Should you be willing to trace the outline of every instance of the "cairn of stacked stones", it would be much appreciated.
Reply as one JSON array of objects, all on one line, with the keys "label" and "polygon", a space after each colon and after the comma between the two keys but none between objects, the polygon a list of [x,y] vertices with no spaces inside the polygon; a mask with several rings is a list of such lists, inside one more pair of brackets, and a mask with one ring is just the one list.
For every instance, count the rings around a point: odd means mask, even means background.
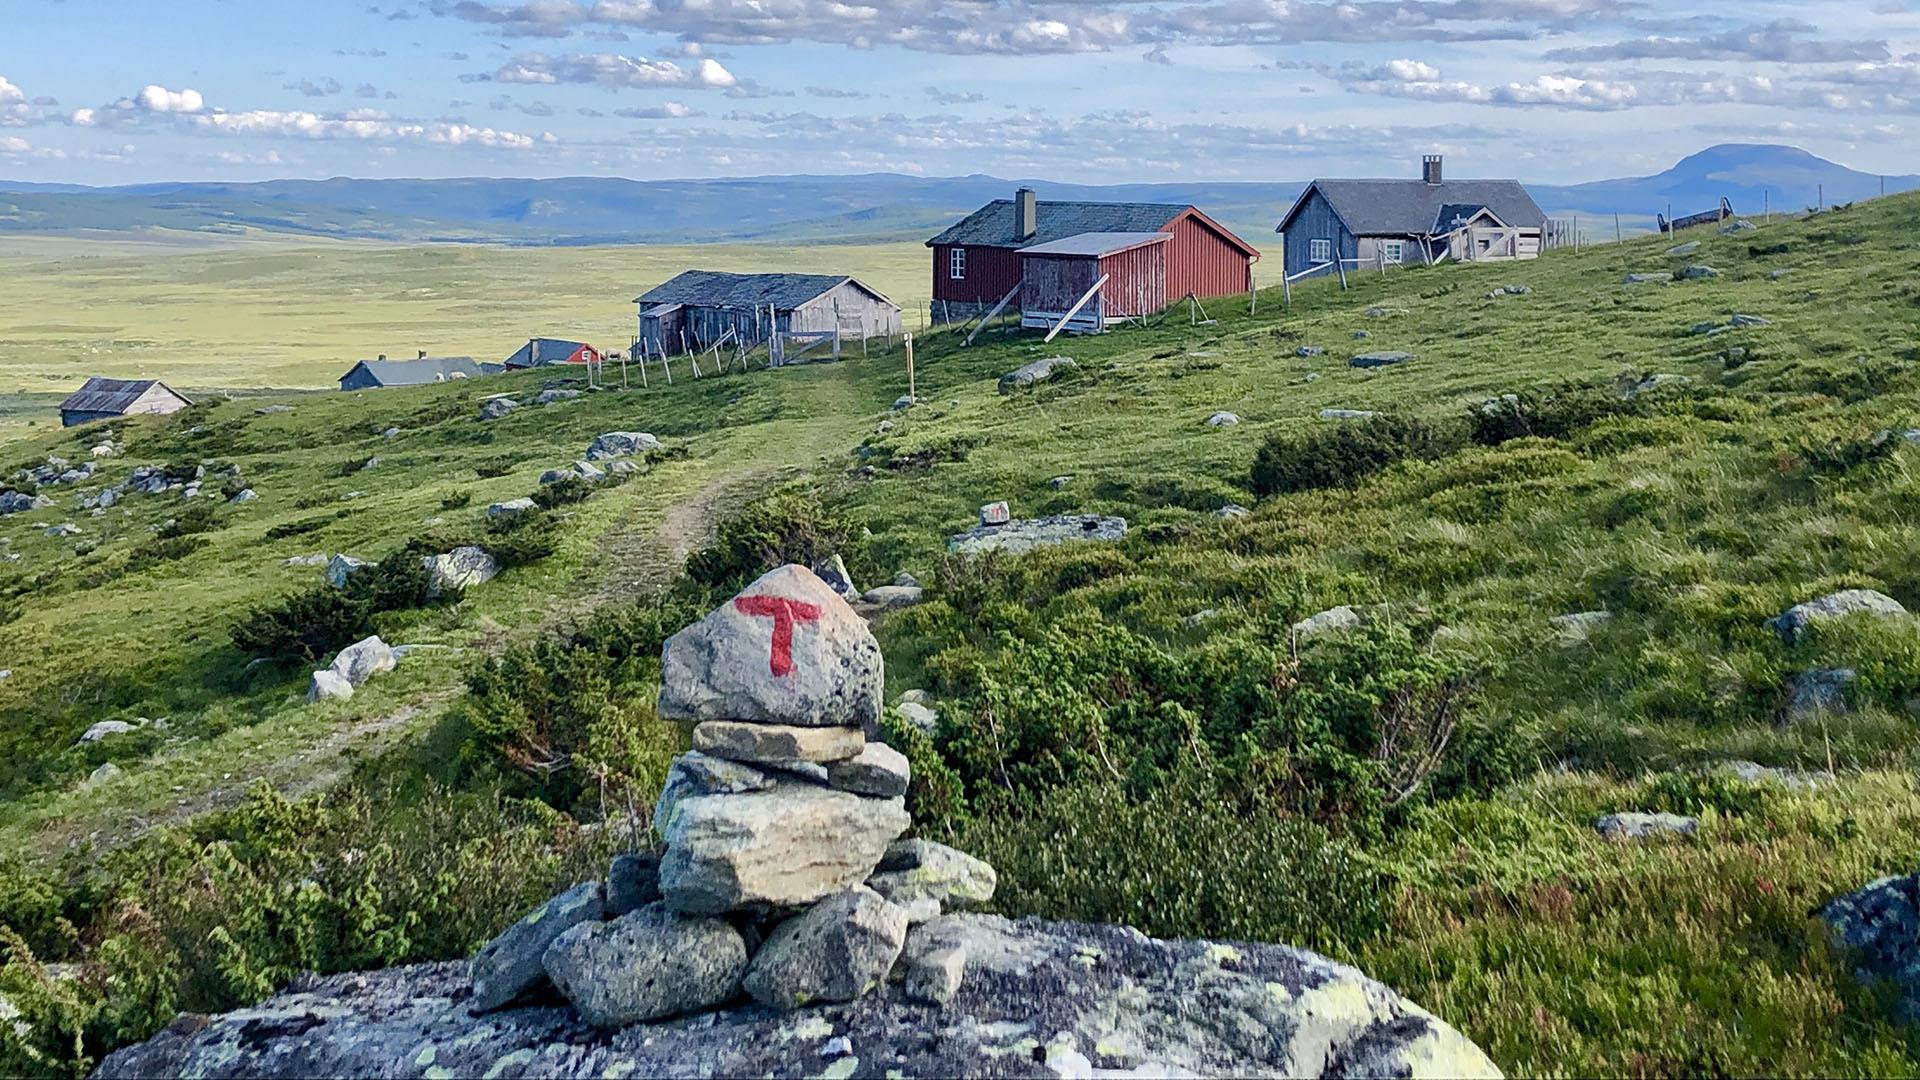
[{"label": "cairn of stacked stones", "polygon": [[777,1009],[850,1001],[899,981],[901,994],[934,1004],[949,1000],[964,979],[965,953],[948,947],[912,950],[913,962],[894,972],[912,930],[950,908],[989,901],[997,881],[990,865],[925,839],[901,839],[911,824],[904,800],[910,773],[905,757],[875,738],[885,689],[882,655],[865,622],[829,585],[803,566],[775,569],[664,645],[659,715],[691,725],[692,750],[674,761],[653,816],[664,850],[620,855],[605,880],[583,883],[548,902],[484,948],[471,963],[475,1011],[504,1007],[554,987],[594,1027],[615,1028],[727,1004],[743,997]]}]

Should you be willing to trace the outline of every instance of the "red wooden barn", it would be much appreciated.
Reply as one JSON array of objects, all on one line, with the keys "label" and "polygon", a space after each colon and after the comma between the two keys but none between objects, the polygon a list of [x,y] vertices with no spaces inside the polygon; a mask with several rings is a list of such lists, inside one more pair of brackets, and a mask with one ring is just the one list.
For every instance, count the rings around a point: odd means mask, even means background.
[{"label": "red wooden barn", "polygon": [[597,364],[602,362],[603,356],[590,345],[575,341],[546,338],[533,338],[505,361],[507,369],[521,369],[533,367],[569,364]]},{"label": "red wooden barn", "polygon": [[[1021,188],[1012,200],[995,200],[927,242],[933,250],[933,320],[948,321],[976,316],[1003,302],[1023,314],[1023,322],[1036,326],[1049,313],[1054,323],[1105,274],[1107,280],[1076,315],[1072,329],[1096,329],[1104,319],[1150,314],[1190,294],[1202,298],[1246,293],[1252,285],[1251,265],[1260,252],[1194,207],[1180,204],[1041,201],[1031,189]],[[1070,296],[1061,296],[1077,282],[1080,288]]]}]

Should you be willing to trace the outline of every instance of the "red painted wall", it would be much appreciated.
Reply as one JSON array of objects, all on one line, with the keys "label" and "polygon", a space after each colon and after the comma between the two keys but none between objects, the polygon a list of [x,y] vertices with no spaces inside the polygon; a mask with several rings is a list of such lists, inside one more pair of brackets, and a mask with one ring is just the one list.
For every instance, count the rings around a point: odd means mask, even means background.
[{"label": "red painted wall", "polygon": [[1020,256],[1012,249],[967,245],[966,250],[966,277],[957,281],[950,278],[949,245],[937,245],[932,249],[933,299],[957,302],[997,302],[1020,281]]},{"label": "red painted wall", "polygon": [[1191,292],[1202,298],[1242,294],[1248,290],[1249,257],[1190,211],[1177,218],[1164,230],[1173,234],[1174,239],[1167,244],[1166,269],[1167,302],[1172,302]]},{"label": "red painted wall", "polygon": [[1132,248],[1099,259],[1099,272],[1108,276],[1101,293],[1103,311],[1110,317],[1147,315],[1161,310],[1169,300],[1166,282],[1168,249],[1178,240]]}]

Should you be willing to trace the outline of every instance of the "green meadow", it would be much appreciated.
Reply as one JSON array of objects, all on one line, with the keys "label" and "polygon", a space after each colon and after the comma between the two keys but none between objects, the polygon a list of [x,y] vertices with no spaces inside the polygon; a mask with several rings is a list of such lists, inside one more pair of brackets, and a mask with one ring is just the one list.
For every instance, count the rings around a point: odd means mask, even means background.
[{"label": "green meadow", "polygon": [[[120,447],[84,492],[148,463],[245,482],[259,498],[190,512],[177,494],[129,495],[97,517],[54,486],[55,506],[0,520],[0,830],[0,990],[20,1004],[23,1024],[0,1032],[0,1072],[74,1072],[173,1016],[257,999],[296,974],[459,955],[607,852],[606,819],[644,818],[680,733],[652,716],[659,639],[769,564],[838,552],[863,585],[913,572],[927,601],[879,620],[892,694],[924,688],[942,713],[931,735],[891,722],[887,735],[913,759],[916,827],[995,862],[1003,913],[1125,922],[1153,934],[1289,941],[1355,964],[1455,1025],[1518,1075],[1916,1074],[1920,1059],[1887,987],[1862,983],[1811,912],[1838,895],[1920,864],[1920,628],[1911,620],[1836,621],[1786,644],[1765,623],[1790,605],[1842,588],[1874,588],[1920,610],[1920,377],[1920,197],[1897,197],[1701,241],[1683,260],[1654,237],[1516,264],[1405,269],[1278,290],[1090,338],[931,334],[916,342],[917,405],[902,411],[903,355],[647,382],[481,421],[480,399],[574,379],[547,371],[377,393],[288,392],[207,401],[186,413],[68,431],[22,426],[0,452],[6,476],[51,454],[78,459],[110,431]],[[582,335],[617,341],[661,251],[304,247],[110,256],[41,252],[0,263],[0,278],[39,299],[0,298],[0,386],[29,391],[86,366],[43,345],[95,342],[101,373],[158,375],[191,386],[240,386],[231,353],[184,346],[261,340],[258,385],[317,386],[382,340],[491,357],[567,313],[601,312]],[[451,602],[386,601],[357,615],[389,641],[428,646],[346,703],[305,704],[308,655],[250,653],[235,626],[311,627],[288,598],[317,594],[320,570],[289,558],[342,551],[373,559],[468,541],[512,546],[524,560]],[[650,430],[670,447],[626,482],[561,493],[525,538],[489,530],[483,515],[610,430]],[[945,545],[996,498],[1022,517],[1091,512],[1128,518],[1125,541],[955,559]],[[923,248],[813,249],[910,304],[925,293]],[[1592,823],[1620,810],[1697,816],[1696,835],[1611,842]],[[1853,668],[1844,707],[1806,716],[1788,707],[1802,672]],[[1032,359],[1065,355],[1074,368],[1029,390],[999,393],[997,377]],[[1351,631],[1307,637],[1294,624],[1342,604],[1362,617]],[[1715,276],[1630,286],[1623,276],[1698,265]],[[92,722],[144,719],[135,732],[77,745]],[[173,342],[148,368],[129,342]],[[1376,351],[1410,354],[1390,367],[1348,363]]]}]

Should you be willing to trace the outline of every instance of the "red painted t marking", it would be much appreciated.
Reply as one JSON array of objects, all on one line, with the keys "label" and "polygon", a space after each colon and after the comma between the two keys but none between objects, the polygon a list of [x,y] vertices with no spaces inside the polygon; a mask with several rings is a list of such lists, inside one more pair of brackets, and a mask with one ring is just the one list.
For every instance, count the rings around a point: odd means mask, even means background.
[{"label": "red painted t marking", "polygon": [[796,622],[815,622],[822,616],[822,609],[817,605],[777,596],[747,596],[735,598],[734,604],[737,610],[751,616],[773,618],[773,630],[769,665],[772,675],[780,678],[793,672],[792,648],[793,632]]}]

